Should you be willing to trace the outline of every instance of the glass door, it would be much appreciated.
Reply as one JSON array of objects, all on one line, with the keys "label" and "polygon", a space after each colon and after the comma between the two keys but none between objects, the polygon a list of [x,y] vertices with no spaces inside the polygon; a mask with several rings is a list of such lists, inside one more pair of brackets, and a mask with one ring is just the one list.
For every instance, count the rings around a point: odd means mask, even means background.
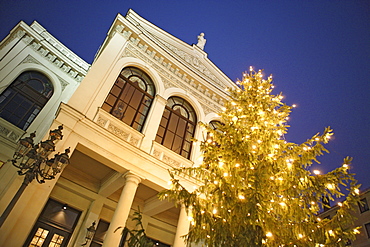
[{"label": "glass door", "polygon": [[69,239],[72,234],[77,223],[81,212],[67,205],[57,201],[49,199],[42,212],[38,220],[34,226],[32,230],[23,247],[63,247],[67,246]]}]

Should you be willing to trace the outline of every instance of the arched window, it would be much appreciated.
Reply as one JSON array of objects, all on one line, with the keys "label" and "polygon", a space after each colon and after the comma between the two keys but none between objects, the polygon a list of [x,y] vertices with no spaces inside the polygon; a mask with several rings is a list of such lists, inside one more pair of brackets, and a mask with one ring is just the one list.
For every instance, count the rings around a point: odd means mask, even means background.
[{"label": "arched window", "polygon": [[47,77],[40,73],[35,71],[27,71],[19,75],[5,91],[0,94],[0,117],[22,129],[26,130],[51,97],[53,94],[53,86]]},{"label": "arched window", "polygon": [[101,109],[103,109],[132,127],[139,131],[141,131],[153,100],[155,93],[155,88],[153,83],[149,76],[144,72],[136,68],[128,67],[122,70],[106,99]]},{"label": "arched window", "polygon": [[[222,133],[222,130],[221,132],[220,127],[224,124],[219,121],[215,120],[214,120],[209,123],[209,127],[219,133]],[[213,134],[208,132],[207,133],[206,140],[209,141],[213,141]],[[220,145],[214,142],[215,145],[220,146]]]},{"label": "arched window", "polygon": [[179,97],[172,97],[168,99],[161,121],[156,137],[156,142],[161,144],[186,158],[189,158],[192,144],[192,140],[191,140],[194,135],[196,123],[197,122],[196,115],[193,108],[188,102],[183,99]]}]

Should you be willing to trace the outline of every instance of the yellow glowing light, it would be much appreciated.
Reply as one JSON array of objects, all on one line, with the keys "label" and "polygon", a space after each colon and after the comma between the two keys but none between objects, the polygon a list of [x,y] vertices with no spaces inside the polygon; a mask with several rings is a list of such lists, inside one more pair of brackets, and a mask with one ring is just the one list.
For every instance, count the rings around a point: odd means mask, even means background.
[{"label": "yellow glowing light", "polygon": [[354,188],[354,192],[357,194],[361,193],[360,192],[360,190],[356,188],[355,190]]},{"label": "yellow glowing light", "polygon": [[252,145],[252,148],[255,149],[258,147],[256,145]]},{"label": "yellow glowing light", "polygon": [[226,171],[223,175],[225,176],[223,177],[227,177],[229,175]]},{"label": "yellow glowing light", "polygon": [[212,212],[214,214],[218,213],[217,212],[217,209],[215,207]]},{"label": "yellow glowing light", "polygon": [[273,234],[271,232],[267,232],[266,235],[266,237],[273,237]]},{"label": "yellow glowing light", "polygon": [[344,205],[340,202],[339,201],[338,206],[342,207]]},{"label": "yellow glowing light", "polygon": [[298,238],[301,238],[299,239],[303,238],[303,235],[302,234],[298,234]]},{"label": "yellow glowing light", "polygon": [[231,103],[234,107],[236,104],[233,100]]},{"label": "yellow glowing light", "polygon": [[292,105],[293,109],[294,108],[298,106],[295,104]]},{"label": "yellow glowing light", "polygon": [[226,111],[226,107],[222,107],[222,109],[221,107],[222,111]]},{"label": "yellow glowing light", "polygon": [[348,164],[343,164],[344,169],[345,168],[348,168]]},{"label": "yellow glowing light", "polygon": [[235,167],[239,167],[240,165],[241,164],[237,163],[236,162]]},{"label": "yellow glowing light", "polygon": [[319,175],[320,173],[320,171],[318,170],[314,170],[313,172],[315,175]]},{"label": "yellow glowing light", "polygon": [[238,196],[240,200],[244,200],[245,198],[245,196],[244,195],[240,195]]},{"label": "yellow glowing light", "polygon": [[326,184],[326,187],[330,190],[334,189],[336,187],[332,184]]},{"label": "yellow glowing light", "polygon": [[360,234],[360,231],[357,229],[355,229],[352,231],[356,234]]}]

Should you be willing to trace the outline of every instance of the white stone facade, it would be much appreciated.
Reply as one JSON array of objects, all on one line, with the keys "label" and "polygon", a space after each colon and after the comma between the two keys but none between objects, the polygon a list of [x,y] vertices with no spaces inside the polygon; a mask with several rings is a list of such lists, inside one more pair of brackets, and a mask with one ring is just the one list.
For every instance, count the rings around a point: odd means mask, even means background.
[{"label": "white stone facade", "polygon": [[[193,107],[197,117],[194,139],[201,140],[205,134],[199,123],[206,123],[217,119],[217,113],[228,97],[225,87],[236,87],[234,83],[207,58],[207,54],[196,45],[189,45],[160,29],[130,10],[125,17],[118,15],[113,24],[91,67],[70,51],[48,33],[36,22],[29,27],[21,22],[1,44],[1,55],[10,62],[0,62],[2,71],[0,81],[5,88],[22,70],[29,68],[38,70],[50,76],[58,96],[51,99],[26,132],[30,133],[35,130],[43,135],[49,130],[63,124],[63,140],[56,145],[57,152],[71,147],[71,162],[57,178],[40,185],[34,182],[29,185],[1,229],[0,246],[22,246],[28,239],[45,205],[49,198],[68,205],[81,212],[75,226],[70,234],[67,246],[81,246],[85,241],[86,229],[93,222],[105,221],[111,223],[102,246],[118,246],[120,239],[120,232],[115,230],[119,227],[125,226],[134,227],[130,219],[133,211],[139,207],[143,214],[143,220],[148,236],[165,244],[176,247],[185,245],[180,236],[186,233],[189,226],[184,208],[177,207],[172,203],[157,200],[157,193],[167,187],[169,178],[168,171],[171,167],[192,166],[200,162],[201,155],[198,143],[192,145],[190,158],[185,158],[155,141],[158,128],[168,99],[173,96],[183,98]],[[134,67],[146,73],[153,82],[156,92],[144,125],[140,133],[101,108],[121,71],[127,67]],[[16,175],[16,169],[7,163],[0,170],[0,176],[13,178],[6,182],[2,179],[0,183],[4,196],[1,200],[0,210],[3,211],[23,179]],[[12,146],[0,156],[2,160],[9,159],[16,142],[24,132],[17,130]],[[15,43],[26,48],[19,54],[9,57],[15,50]],[[194,185],[194,181],[187,180],[186,184],[190,188]]]}]

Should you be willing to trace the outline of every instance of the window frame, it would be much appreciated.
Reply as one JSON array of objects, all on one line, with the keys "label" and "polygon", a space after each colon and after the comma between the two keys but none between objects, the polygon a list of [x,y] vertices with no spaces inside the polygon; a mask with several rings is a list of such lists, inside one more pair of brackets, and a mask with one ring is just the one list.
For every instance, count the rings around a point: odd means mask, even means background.
[{"label": "window frame", "polygon": [[151,108],[156,92],[155,86],[151,78],[145,72],[138,68],[134,67],[125,67],[120,73],[102,105],[102,109],[108,112],[128,125],[140,132],[142,132],[144,126]]},{"label": "window frame", "polygon": [[369,205],[367,201],[366,197],[365,197],[361,199],[360,200],[358,203],[359,209],[361,214],[367,211],[369,211]]},{"label": "window frame", "polygon": [[33,70],[29,70],[21,73],[17,77],[0,95],[0,117],[23,130],[27,130],[29,127],[52,97],[55,91],[53,83],[46,75],[41,72]]},{"label": "window frame", "polygon": [[196,129],[197,121],[197,117],[194,109],[189,102],[182,98],[177,96],[173,96],[168,99],[164,110],[162,116],[155,139],[155,141],[166,147],[185,158],[190,159],[191,152],[192,148],[192,140],[194,136]]}]

